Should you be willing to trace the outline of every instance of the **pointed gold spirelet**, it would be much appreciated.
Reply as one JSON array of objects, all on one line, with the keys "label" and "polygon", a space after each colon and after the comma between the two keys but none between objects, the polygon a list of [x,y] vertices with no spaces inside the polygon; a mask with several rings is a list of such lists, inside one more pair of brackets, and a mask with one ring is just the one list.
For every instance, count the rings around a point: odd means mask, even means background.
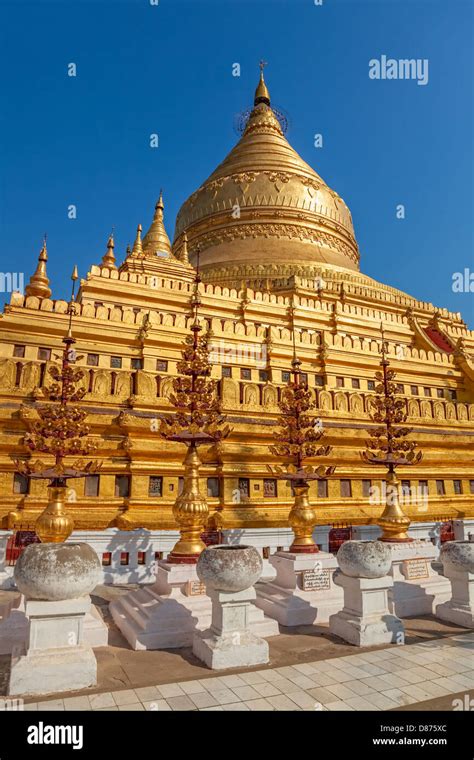
[{"label": "pointed gold spirelet", "polygon": [[26,296],[36,296],[42,298],[49,298],[51,295],[51,290],[49,286],[49,279],[47,275],[46,265],[47,259],[48,261],[46,242],[46,234],[44,237],[43,244],[38,259],[38,263],[35,272],[30,278],[30,283],[26,286],[25,291]]},{"label": "pointed gold spirelet", "polygon": [[142,239],[141,238],[142,226],[140,223],[137,228],[137,232],[136,236],[132,250],[132,255],[138,257],[143,255]]},{"label": "pointed gold spirelet", "polygon": [[171,244],[164,225],[164,209],[163,194],[160,189],[159,199],[155,205],[155,211],[152,223],[148,231],[143,239],[143,251],[145,256],[170,255],[172,251]]},{"label": "pointed gold spirelet", "polygon": [[186,231],[184,231],[183,236],[183,241],[180,253],[180,258],[181,262],[185,264],[189,264],[189,263],[188,240]]},{"label": "pointed gold spirelet", "polygon": [[107,243],[107,248],[106,252],[103,257],[101,266],[110,269],[117,269],[114,251],[115,246],[114,242],[113,231],[109,237]]}]

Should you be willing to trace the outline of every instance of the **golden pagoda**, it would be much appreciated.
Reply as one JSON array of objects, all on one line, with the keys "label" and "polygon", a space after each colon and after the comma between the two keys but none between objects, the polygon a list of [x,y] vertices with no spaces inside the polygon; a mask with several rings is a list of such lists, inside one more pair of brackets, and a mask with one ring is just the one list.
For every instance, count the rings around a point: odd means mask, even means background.
[{"label": "golden pagoda", "polygon": [[[94,481],[85,481],[75,503],[67,505],[77,529],[102,531],[119,524],[128,528],[176,529],[172,510],[181,487],[183,450],[179,445],[160,436],[157,420],[173,414],[173,384],[191,323],[189,305],[194,286],[196,252],[199,247],[202,279],[199,284],[200,322],[207,336],[220,406],[232,430],[229,436],[201,449],[200,487],[208,495],[208,528],[272,528],[286,526],[294,499],[290,483],[269,473],[282,393],[290,380],[294,330],[301,377],[314,399],[336,470],[332,478],[310,481],[308,495],[319,525],[346,526],[376,523],[385,507],[370,500],[370,488],[385,479],[385,471],[361,459],[376,397],[374,376],[379,367],[383,323],[386,355],[396,375],[398,398],[402,398],[412,438],[417,441],[424,457],[415,468],[396,467],[402,489],[416,495],[403,508],[411,522],[445,521],[474,517],[474,336],[459,315],[427,303],[363,274],[350,211],[342,199],[291,147],[273,107],[262,70],[253,106],[240,140],[204,183],[184,202],[178,214],[173,244],[166,231],[163,197],[160,193],[148,233],[138,225],[135,241],[121,261],[111,235],[105,256],[90,254],[97,261],[81,281],[76,304],[75,333],[82,355],[75,364],[83,370],[81,407],[88,412],[86,422],[104,465]],[[29,488],[15,472],[15,461],[26,454],[22,440],[38,419],[38,409],[50,381],[49,368],[60,361],[61,343],[68,321],[67,302],[52,296],[46,271],[46,245],[25,293],[14,292],[0,319],[0,515],[6,528],[9,513],[21,514],[21,528],[32,528],[47,502],[46,484],[32,480]],[[428,498],[416,499],[420,483]]]}]

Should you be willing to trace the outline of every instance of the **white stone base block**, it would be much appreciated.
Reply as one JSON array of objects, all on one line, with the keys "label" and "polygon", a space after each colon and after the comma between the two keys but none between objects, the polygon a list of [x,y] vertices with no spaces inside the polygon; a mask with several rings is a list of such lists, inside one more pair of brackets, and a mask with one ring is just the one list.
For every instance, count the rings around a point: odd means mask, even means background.
[{"label": "white stone base block", "polygon": [[268,643],[263,639],[257,637],[250,632],[241,633],[237,644],[234,636],[228,635],[219,636],[208,629],[196,633],[193,640],[193,653],[208,667],[215,670],[242,667],[247,667],[269,663],[269,650]]},{"label": "white stone base block", "polygon": [[8,691],[9,695],[20,695],[48,694],[90,687],[97,683],[97,662],[92,650],[88,647],[78,646],[79,647],[32,652],[20,657],[12,658],[10,681]]},{"label": "white stone base block", "polygon": [[69,691],[95,685],[97,681],[97,664],[92,649],[83,642],[84,619],[91,606],[90,596],[60,601],[48,601],[26,600],[25,613],[29,623],[25,651],[12,654],[10,680],[8,688],[8,695],[46,694],[63,691]]},{"label": "white stone base block", "polygon": [[459,569],[449,568],[449,578],[452,588],[452,595],[451,599],[444,603],[437,606],[435,614],[439,618],[447,622],[456,624],[468,628],[474,628],[474,574],[460,568]]},{"label": "white stone base block", "polygon": [[404,627],[402,621],[397,617],[389,612],[388,603],[388,590],[393,587],[393,579],[387,575],[381,578],[363,578],[349,577],[338,571],[335,575],[335,582],[344,589],[344,606],[342,610],[329,618],[329,626],[331,633],[356,646],[372,646],[393,643],[404,644]]},{"label": "white stone base block", "polygon": [[441,575],[433,568],[432,563],[438,561],[438,550],[431,542],[421,541],[414,541],[407,543],[386,543],[392,554],[392,568],[390,573],[394,582],[393,589],[389,594],[389,606],[392,613],[400,617],[434,614],[437,606],[451,598],[451,589],[448,579]]},{"label": "white stone base block", "polygon": [[[150,650],[179,648],[192,646],[194,634],[209,627],[211,622],[212,607],[211,602],[198,578],[195,564],[174,564],[163,561],[158,564],[155,584],[137,589],[116,599],[110,604],[109,609],[117,626],[134,650]],[[280,633],[276,620],[268,619],[260,609],[252,604],[250,612],[250,629],[257,636],[268,637]]]},{"label": "white stone base block", "polygon": [[278,552],[268,560],[275,569],[276,577],[272,582],[259,582],[256,586],[257,598],[255,603],[267,616],[275,619],[283,626],[294,626],[327,623],[330,616],[343,608],[343,591],[333,583],[332,575],[337,568],[337,559],[331,553],[321,552],[313,554],[301,554],[286,552]]},{"label": "white stone base block", "polygon": [[193,653],[211,669],[223,669],[239,667],[247,667],[269,663],[269,650],[268,643],[251,632],[249,615],[252,602],[255,598],[255,591],[252,587],[243,591],[237,592],[225,592],[209,590],[210,597],[212,601],[212,621],[209,629],[195,633],[193,640]]}]

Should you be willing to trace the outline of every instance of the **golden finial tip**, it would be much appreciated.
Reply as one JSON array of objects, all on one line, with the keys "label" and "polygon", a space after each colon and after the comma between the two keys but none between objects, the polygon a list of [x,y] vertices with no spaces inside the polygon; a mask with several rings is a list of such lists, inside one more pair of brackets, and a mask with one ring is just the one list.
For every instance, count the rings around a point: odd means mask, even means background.
[{"label": "golden finial tip", "polygon": [[76,281],[78,278],[78,270],[77,265],[74,265],[74,267],[71,276],[71,280]]},{"label": "golden finial tip", "polygon": [[40,251],[39,258],[40,261],[47,261],[47,237],[46,232],[43,239],[43,243],[42,247]]},{"label": "golden finial tip", "polygon": [[163,193],[162,189],[160,189],[159,197],[155,205],[155,211],[162,211],[164,210]]},{"label": "golden finial tip", "polygon": [[260,68],[260,78],[259,83],[255,92],[254,104],[255,106],[261,103],[265,103],[266,105],[270,105],[270,95],[268,89],[264,80],[264,76],[263,72],[264,68],[267,64],[263,59],[259,64]]}]

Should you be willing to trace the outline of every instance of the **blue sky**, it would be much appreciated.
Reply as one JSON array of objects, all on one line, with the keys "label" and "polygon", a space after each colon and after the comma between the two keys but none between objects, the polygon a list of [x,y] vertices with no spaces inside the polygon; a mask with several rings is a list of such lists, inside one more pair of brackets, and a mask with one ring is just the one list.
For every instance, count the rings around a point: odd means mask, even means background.
[{"label": "blue sky", "polygon": [[[473,325],[473,294],[452,292],[452,274],[467,268],[474,272],[473,237],[473,57],[471,41],[473,6],[470,0],[324,0],[320,7],[311,0],[162,0],[154,7],[149,0],[0,2],[2,116],[1,120],[0,219],[2,271],[33,272],[43,233],[48,232],[49,270],[54,298],[68,295],[71,265],[77,262],[81,276],[102,257],[111,227],[115,225],[116,255],[121,258],[140,221],[146,231],[160,187],[164,187],[168,235],[173,236],[175,216],[181,204],[213,170],[237,140],[233,124],[235,114],[251,104],[262,56],[269,63],[265,76],[274,102],[290,116],[289,141],[351,207],[365,273],[436,305],[460,312]],[[381,57],[429,59],[429,82],[425,87],[411,80],[370,80],[368,60]],[[149,134],[159,134],[159,149],[150,149]],[[324,148],[314,148],[314,133],[323,133]],[[396,219],[396,205],[404,204],[406,219]],[[68,205],[77,205],[77,219],[68,219]],[[77,64],[77,77],[67,77],[67,65]],[[232,77],[232,63],[241,64],[241,77]]]}]

